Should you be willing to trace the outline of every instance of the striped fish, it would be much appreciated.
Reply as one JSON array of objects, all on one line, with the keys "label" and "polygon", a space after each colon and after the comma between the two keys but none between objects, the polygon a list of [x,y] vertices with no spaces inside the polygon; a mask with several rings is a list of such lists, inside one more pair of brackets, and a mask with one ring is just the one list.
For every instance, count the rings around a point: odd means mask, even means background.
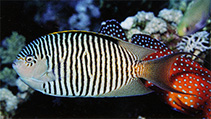
[{"label": "striped fish", "polygon": [[150,89],[146,88],[139,78],[143,78],[166,90],[175,92],[175,90],[169,86],[169,81],[164,79],[168,78],[168,73],[164,73],[168,70],[172,61],[183,53],[177,53],[153,60],[149,61],[140,61],[145,57],[150,54],[155,52],[155,50],[138,46],[119,39],[98,33],[91,32],[70,30],[71,31],[64,31],[52,33],[41,37],[28,44],[17,56],[17,59],[13,62],[13,67],[18,74],[25,83],[34,89],[43,93],[54,96],[71,97],[79,96],[84,97],[107,97],[130,96],[146,94],[152,92]]}]

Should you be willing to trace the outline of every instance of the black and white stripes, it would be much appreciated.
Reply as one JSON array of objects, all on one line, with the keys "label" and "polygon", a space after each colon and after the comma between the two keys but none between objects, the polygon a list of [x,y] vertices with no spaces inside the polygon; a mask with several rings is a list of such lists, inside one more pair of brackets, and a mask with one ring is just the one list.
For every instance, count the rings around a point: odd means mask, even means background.
[{"label": "black and white stripes", "polygon": [[67,32],[47,35],[40,38],[36,40],[26,47],[18,56],[20,57],[24,55],[34,55],[35,57],[46,58],[48,62],[48,72],[52,72],[55,76],[55,80],[46,82],[43,84],[44,92],[42,93],[59,96],[95,96],[108,93],[114,90],[118,89],[127,84],[134,78],[133,74],[136,57],[124,48],[118,45],[113,38],[106,36],[93,33],[75,31],[73,32]]}]

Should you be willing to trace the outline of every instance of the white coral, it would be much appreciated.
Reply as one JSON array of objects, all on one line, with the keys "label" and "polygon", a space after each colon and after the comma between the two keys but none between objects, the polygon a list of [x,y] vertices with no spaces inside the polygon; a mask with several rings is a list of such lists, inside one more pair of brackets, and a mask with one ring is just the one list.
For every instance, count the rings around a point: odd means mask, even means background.
[{"label": "white coral", "polygon": [[149,21],[155,17],[153,13],[154,12],[152,12],[138,11],[136,15],[135,16],[136,22],[139,23],[140,23],[144,21]]},{"label": "white coral", "polygon": [[149,33],[149,34],[156,33],[158,32],[163,33],[167,31],[167,25],[165,21],[160,18],[158,18],[154,17],[151,21],[147,23],[145,29],[143,30]]},{"label": "white coral", "polygon": [[[178,50],[188,52],[194,52],[195,49],[196,51],[196,49],[202,52],[207,51],[205,50],[211,49],[209,42],[209,37],[208,39],[209,33],[205,31],[201,31],[203,32],[198,32],[192,35],[188,36],[185,36],[181,39],[183,40],[177,44]],[[207,46],[203,44],[207,44],[209,46]]]},{"label": "white coral", "polygon": [[177,25],[179,23],[181,18],[182,18],[183,15],[181,11],[180,10],[168,9],[164,8],[166,9],[161,10],[158,15],[159,17],[171,22],[175,22]]},{"label": "white coral", "polygon": [[13,110],[17,109],[18,101],[17,97],[14,95],[13,95],[11,91],[5,88],[0,88],[0,101],[5,101],[6,103],[6,111],[9,112]]},{"label": "white coral", "polygon": [[24,83],[20,78],[20,77],[16,80],[16,84],[20,92],[24,92],[28,90],[29,88],[29,86]]},{"label": "white coral", "polygon": [[133,24],[134,24],[134,17],[128,17],[122,22],[120,23],[122,24],[120,24],[122,28],[127,30],[131,29]]}]

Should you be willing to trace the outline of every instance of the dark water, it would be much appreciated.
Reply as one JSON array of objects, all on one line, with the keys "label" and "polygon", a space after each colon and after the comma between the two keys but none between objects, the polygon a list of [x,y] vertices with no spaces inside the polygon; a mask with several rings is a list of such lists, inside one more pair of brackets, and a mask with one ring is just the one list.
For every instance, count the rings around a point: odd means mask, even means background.
[{"label": "dark water", "polygon": [[170,107],[159,100],[159,97],[154,94],[154,93],[142,96],[131,97],[119,98],[57,98],[49,96],[36,92],[30,97],[29,101],[25,102],[24,104],[20,105],[16,113],[15,118],[20,118],[18,117],[25,118],[136,118],[139,116],[150,118],[190,118],[190,116],[185,115],[170,109]]},{"label": "dark water", "polygon": [[[173,110],[167,105],[160,101],[158,96],[154,93],[142,96],[129,97],[121,98],[58,98],[50,96],[44,95],[36,91],[29,99],[28,101],[18,106],[16,113],[15,118],[77,118],[116,118],[136,118],[139,116],[150,118],[193,118],[193,117],[185,115],[179,112]],[[57,27],[50,26],[50,29],[42,25],[37,24],[34,20],[34,16],[36,12],[36,8],[25,9],[25,1],[1,1],[1,18],[0,16],[1,24],[0,39],[2,40],[6,37],[10,36],[12,31],[16,31],[26,37],[27,43],[42,35],[52,32],[57,31]],[[165,1],[161,1],[155,2],[149,7],[146,3],[142,5],[139,3],[140,1],[129,2],[125,1],[119,2],[106,1],[106,3],[111,5],[111,7],[101,7],[101,16],[98,21],[103,21],[109,19],[114,18],[120,21],[124,20],[126,17],[134,15],[139,11],[143,10],[150,11],[154,11],[155,14],[165,6]]]}]

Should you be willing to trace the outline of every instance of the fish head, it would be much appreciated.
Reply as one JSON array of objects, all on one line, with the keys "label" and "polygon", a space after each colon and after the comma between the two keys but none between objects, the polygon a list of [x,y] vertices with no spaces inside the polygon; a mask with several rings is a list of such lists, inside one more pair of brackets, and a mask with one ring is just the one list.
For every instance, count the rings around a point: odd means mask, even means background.
[{"label": "fish head", "polygon": [[177,29],[178,34],[179,36],[183,36],[191,34],[193,31],[192,30],[194,29],[192,25],[187,24],[186,22],[181,22],[183,23],[180,23]]},{"label": "fish head", "polygon": [[46,73],[48,65],[47,67],[47,60],[46,58],[42,58],[38,55],[36,55],[25,52],[23,51],[26,51],[26,48],[24,49],[19,53],[17,57],[14,61],[12,65],[13,68],[21,78],[22,80],[27,79],[34,78],[32,79],[42,80],[41,77]]}]

